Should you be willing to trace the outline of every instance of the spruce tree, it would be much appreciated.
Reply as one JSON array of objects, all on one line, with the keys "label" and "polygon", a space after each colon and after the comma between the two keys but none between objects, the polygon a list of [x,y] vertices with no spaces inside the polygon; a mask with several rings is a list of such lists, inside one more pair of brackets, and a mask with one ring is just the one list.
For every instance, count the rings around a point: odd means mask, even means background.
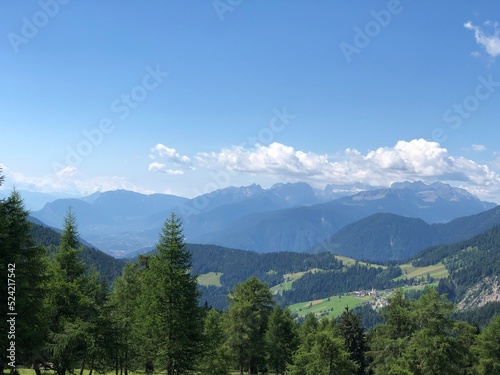
[{"label": "spruce tree", "polygon": [[50,286],[51,293],[46,304],[51,310],[51,333],[48,348],[57,371],[58,375],[65,375],[67,371],[72,371],[76,367],[80,367],[82,372],[83,368],[94,362],[99,348],[99,338],[100,309],[105,301],[105,291],[96,274],[92,272],[86,275],[86,270],[83,262],[80,258],[81,248],[78,238],[78,231],[75,216],[70,208],[66,216],[60,244],[57,249],[52,266]]},{"label": "spruce tree", "polygon": [[352,360],[359,366],[356,374],[361,375],[365,373],[367,361],[366,360],[367,344],[363,326],[359,315],[353,313],[347,306],[339,318],[338,325],[339,330],[344,339],[348,351]]},{"label": "spruce tree", "polygon": [[145,281],[142,305],[142,315],[144,320],[146,339],[150,341],[152,351],[146,361],[152,360],[169,375],[183,374],[193,370],[197,358],[201,351],[203,327],[203,318],[201,310],[198,305],[199,294],[196,276],[191,275],[191,254],[186,248],[180,220],[173,214],[165,223],[159,241],[156,246],[157,252],[148,262],[148,268],[145,273]]},{"label": "spruce tree", "polygon": [[[1,340],[2,353],[6,353],[5,345],[15,340],[16,346],[16,360],[26,363],[36,362],[45,342],[48,327],[46,321],[43,305],[43,299],[47,292],[46,282],[47,278],[47,261],[45,249],[40,246],[35,246],[30,235],[31,225],[28,220],[29,213],[24,207],[20,194],[14,190],[6,200],[0,202],[0,266],[2,270],[0,291],[3,299],[9,297],[9,303],[2,301],[2,313],[7,306],[10,314],[17,314],[8,317],[15,320],[15,337],[8,339],[7,335],[2,335]],[[7,333],[6,320],[2,321],[2,331]],[[7,311],[2,315],[7,317]]]}]

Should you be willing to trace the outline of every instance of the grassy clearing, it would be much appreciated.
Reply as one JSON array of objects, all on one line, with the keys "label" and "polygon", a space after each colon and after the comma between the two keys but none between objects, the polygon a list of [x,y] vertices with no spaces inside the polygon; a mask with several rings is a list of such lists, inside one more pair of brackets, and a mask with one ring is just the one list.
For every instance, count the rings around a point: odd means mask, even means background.
[{"label": "grassy clearing", "polygon": [[412,278],[419,278],[426,277],[428,273],[432,278],[444,278],[448,276],[448,271],[445,267],[445,265],[441,262],[434,265],[423,267],[415,267],[410,264],[404,264],[400,266],[404,274],[395,280],[403,279]]},{"label": "grassy clearing", "polygon": [[285,281],[284,282],[274,286],[270,288],[270,289],[272,293],[276,293],[284,291],[291,290],[292,288],[293,283],[307,273],[311,272],[312,273],[323,272],[323,270],[316,268],[314,268],[307,271],[301,272],[292,273],[283,275]]},{"label": "grassy clearing", "polygon": [[[350,294],[343,294],[339,299],[339,296],[333,296],[324,299],[312,301],[302,302],[288,306],[292,314],[297,314],[298,317],[304,317],[309,314],[313,314],[317,317],[324,316],[331,318],[335,318],[341,315],[347,306],[352,309],[366,302],[373,302],[382,298],[386,298],[390,295],[384,291],[379,291],[380,296],[376,298],[368,295],[363,297],[357,297]],[[403,287],[403,291],[414,290],[416,291],[425,289],[427,287],[437,287],[438,283],[432,283],[423,285]]]},{"label": "grassy clearing", "polygon": [[[337,255],[335,255],[335,258],[340,261],[342,261],[345,266],[348,267],[354,266],[356,262],[356,260],[348,257]],[[385,269],[388,268],[385,266],[358,261],[357,263],[360,265],[370,267],[377,267]]]},{"label": "grassy clearing", "polygon": [[203,274],[198,276],[198,284],[199,284],[203,286],[214,286],[221,287],[222,285],[220,281],[221,275],[222,277],[222,273],[218,272],[219,273],[213,272],[208,272],[210,273]]},{"label": "grassy clearing", "polygon": [[371,297],[367,296],[362,298],[355,297],[348,294],[344,294],[339,299],[339,296],[333,296],[320,300],[299,303],[289,306],[292,314],[296,314],[300,317],[304,317],[309,314],[314,314],[318,317],[323,314],[329,317],[335,317],[340,316],[345,309],[345,307],[353,308],[360,305],[364,302],[371,300]]}]

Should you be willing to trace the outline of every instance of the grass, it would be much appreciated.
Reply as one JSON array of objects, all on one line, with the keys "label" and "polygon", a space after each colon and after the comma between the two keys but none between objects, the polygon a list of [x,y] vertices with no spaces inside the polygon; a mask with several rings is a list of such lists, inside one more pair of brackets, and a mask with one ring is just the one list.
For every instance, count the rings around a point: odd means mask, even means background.
[{"label": "grass", "polygon": [[323,270],[316,268],[314,268],[307,271],[301,272],[292,273],[283,275],[285,281],[270,288],[270,289],[272,293],[276,293],[284,291],[291,290],[292,288],[293,283],[307,273],[312,272],[312,273],[323,272]]},{"label": "grass", "polygon": [[293,314],[296,314],[300,317],[304,317],[309,314],[314,314],[318,317],[324,314],[324,316],[335,317],[340,316],[347,306],[351,309],[362,304],[363,302],[370,301],[372,298],[368,296],[361,298],[355,297],[348,294],[344,294],[339,299],[339,296],[333,296],[324,299],[313,301],[303,302],[291,305],[289,308]]},{"label": "grass", "polygon": [[198,276],[198,284],[199,284],[203,286],[214,286],[221,287],[222,285],[220,281],[221,275],[222,277],[222,273],[218,272],[208,272],[210,273],[203,274]]},{"label": "grass", "polygon": [[378,265],[360,261],[357,261],[351,258],[345,256],[335,255],[336,259],[343,262],[344,266],[349,267],[354,266],[356,262],[360,265],[366,266],[369,267],[377,267],[385,269],[388,267],[386,266]]},{"label": "grass", "polygon": [[[324,316],[331,318],[335,318],[341,315],[347,306],[351,309],[361,305],[366,302],[376,301],[376,298],[370,296],[358,297],[353,296],[350,294],[343,294],[340,299],[339,296],[332,296],[328,298],[313,301],[301,302],[288,306],[291,312],[299,317],[304,317],[309,314],[313,314],[317,317]],[[408,286],[403,288],[404,291],[413,290],[422,290],[428,287],[437,287],[438,283],[437,282],[424,285],[412,286]],[[381,297],[388,297],[387,293],[383,291],[379,291]]]},{"label": "grass", "polygon": [[425,278],[428,274],[434,278],[444,278],[448,276],[448,271],[445,267],[445,265],[441,262],[434,265],[423,267],[415,267],[409,263],[408,264],[404,264],[400,266],[404,274],[396,279],[396,280],[412,278]]}]

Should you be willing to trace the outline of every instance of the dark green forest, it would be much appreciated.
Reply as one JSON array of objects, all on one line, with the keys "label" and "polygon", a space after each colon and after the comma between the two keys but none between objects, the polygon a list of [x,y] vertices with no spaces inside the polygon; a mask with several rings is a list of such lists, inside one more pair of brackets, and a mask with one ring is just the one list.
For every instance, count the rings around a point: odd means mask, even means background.
[{"label": "dark green forest", "polygon": [[[385,269],[358,264],[347,268],[331,254],[260,254],[225,249],[226,262],[216,262],[217,247],[210,248],[184,244],[181,220],[173,214],[166,218],[154,252],[129,262],[118,261],[95,250],[81,245],[78,233],[78,219],[70,209],[63,219],[64,229],[57,237],[51,232],[30,223],[20,195],[15,191],[0,203],[1,326],[0,349],[0,374],[18,367],[31,367],[39,375],[43,366],[49,366],[59,375],[89,370],[98,373],[126,374],[131,371],[172,375],[189,374],[269,373],[297,375],[350,374],[500,374],[500,316],[487,321],[481,311],[458,314],[447,297],[434,288],[427,288],[416,296],[408,296],[399,288],[389,298],[388,305],[379,312],[365,311],[367,306],[354,310],[347,309],[337,319],[317,318],[313,314],[298,322],[286,307],[290,302],[372,287],[398,287],[394,279],[401,274],[401,268],[394,266]],[[485,234],[485,246],[460,247],[457,253],[442,247],[435,258],[445,262],[451,273],[447,288],[457,295],[463,294],[462,285],[498,275],[496,266],[498,231]],[[210,271],[223,272],[218,298],[226,291],[228,295],[224,309],[208,304],[209,288],[199,288],[196,275]],[[306,271],[312,268],[320,268],[326,272],[307,274],[295,282],[293,291],[274,296],[269,286],[279,283],[284,273]],[[485,314],[496,315],[499,307],[490,304]],[[425,253],[414,262],[424,262],[429,253]],[[481,326],[464,321],[480,321]]]}]

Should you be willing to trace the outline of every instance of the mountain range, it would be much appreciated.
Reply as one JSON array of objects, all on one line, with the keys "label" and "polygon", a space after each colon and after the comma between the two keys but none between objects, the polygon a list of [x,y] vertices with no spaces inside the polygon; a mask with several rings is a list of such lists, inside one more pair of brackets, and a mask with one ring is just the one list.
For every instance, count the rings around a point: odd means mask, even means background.
[{"label": "mountain range", "polygon": [[421,182],[394,183],[390,188],[379,188],[363,185],[330,185],[322,190],[315,189],[305,183],[276,184],[267,190],[258,185],[225,188],[190,199],[173,195],[161,194],[146,195],[122,190],[97,193],[81,198],[59,199],[48,203],[40,210],[32,212],[32,216],[51,226],[58,228],[62,227],[62,219],[70,206],[75,211],[81,236],[100,249],[115,256],[123,256],[138,249],[154,246],[165,219],[173,212],[182,218],[187,242],[211,244],[260,252],[283,251],[306,251],[330,238],[348,225],[378,213],[389,213],[422,220],[421,226],[447,222],[460,217],[476,214],[495,207],[494,203],[484,202],[464,190],[441,183],[428,185]]}]

